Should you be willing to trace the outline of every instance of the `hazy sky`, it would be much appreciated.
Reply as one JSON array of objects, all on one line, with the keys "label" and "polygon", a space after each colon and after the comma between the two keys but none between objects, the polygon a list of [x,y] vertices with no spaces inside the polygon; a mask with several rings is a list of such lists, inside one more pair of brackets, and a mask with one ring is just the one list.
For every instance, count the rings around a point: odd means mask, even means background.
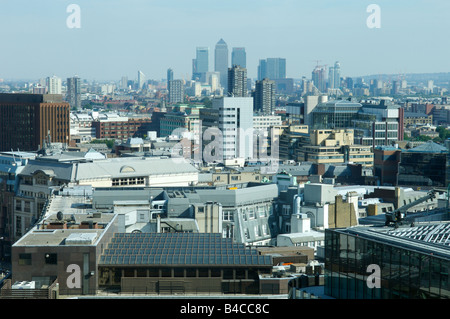
[{"label": "hazy sky", "polygon": [[[75,75],[91,80],[119,80],[124,75],[134,80],[141,69],[148,79],[163,80],[169,67],[173,68],[175,78],[190,78],[192,70],[192,60],[197,46],[208,46],[210,50],[210,69],[213,70],[214,46],[221,37],[228,45],[231,57],[231,47],[246,47],[248,75],[256,78],[258,60],[270,57],[281,57],[287,59],[287,77],[310,77],[317,60],[322,64],[331,65],[340,60],[342,76],[353,76],[384,73],[392,74],[405,73],[450,72],[450,38],[449,0],[220,0],[0,0],[0,79],[37,79],[53,75],[63,78]],[[370,4],[377,4],[381,10],[381,28],[369,28],[365,22],[372,13],[365,11]],[[71,3],[80,6],[80,28],[68,28],[66,22],[68,17],[67,8]]]}]

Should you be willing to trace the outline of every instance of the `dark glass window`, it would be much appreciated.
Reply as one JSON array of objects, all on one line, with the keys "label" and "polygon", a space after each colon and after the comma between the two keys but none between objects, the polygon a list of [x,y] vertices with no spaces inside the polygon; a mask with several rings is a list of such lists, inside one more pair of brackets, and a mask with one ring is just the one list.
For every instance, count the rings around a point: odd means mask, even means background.
[{"label": "dark glass window", "polygon": [[57,254],[53,253],[46,253],[45,256],[45,264],[57,264]]},{"label": "dark glass window", "polygon": [[32,263],[32,258],[31,254],[25,253],[23,254],[19,254],[19,265],[31,265]]}]

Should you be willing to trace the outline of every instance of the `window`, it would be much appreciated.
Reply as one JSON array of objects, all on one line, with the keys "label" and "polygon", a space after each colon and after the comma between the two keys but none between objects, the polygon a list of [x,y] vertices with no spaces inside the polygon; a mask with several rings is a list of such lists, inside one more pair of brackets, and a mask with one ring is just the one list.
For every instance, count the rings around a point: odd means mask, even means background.
[{"label": "window", "polygon": [[16,200],[16,210],[22,211],[20,210],[22,210],[22,204],[21,200]]},{"label": "window", "polygon": [[226,210],[224,211],[223,212],[223,220],[226,221],[232,221],[234,220],[233,215],[234,215],[232,210]]},{"label": "window", "polygon": [[31,254],[27,253],[22,253],[24,254],[19,254],[19,265],[31,265],[31,263],[32,259]]},{"label": "window", "polygon": [[45,264],[51,264],[56,265],[57,263],[57,254],[53,253],[46,253],[45,256]]},{"label": "window", "polygon": [[48,180],[47,179],[44,175],[40,175],[35,178],[35,183],[38,185],[46,185],[48,184]]}]

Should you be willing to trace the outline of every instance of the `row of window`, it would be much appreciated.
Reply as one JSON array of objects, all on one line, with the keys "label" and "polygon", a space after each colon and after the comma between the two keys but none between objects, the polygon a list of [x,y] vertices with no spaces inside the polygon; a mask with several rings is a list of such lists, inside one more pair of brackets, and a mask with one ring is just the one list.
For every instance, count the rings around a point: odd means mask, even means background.
[{"label": "row of window", "polygon": [[[18,264],[21,265],[32,265],[32,254],[28,253],[21,253],[23,254],[19,254]],[[56,265],[57,263],[57,254],[55,253],[46,253],[42,256],[44,259],[44,263],[47,264],[52,265]]]},{"label": "row of window", "polygon": [[145,183],[145,178],[143,177],[132,177],[128,178],[114,178],[112,181],[112,186],[117,186],[136,185],[144,185]]}]

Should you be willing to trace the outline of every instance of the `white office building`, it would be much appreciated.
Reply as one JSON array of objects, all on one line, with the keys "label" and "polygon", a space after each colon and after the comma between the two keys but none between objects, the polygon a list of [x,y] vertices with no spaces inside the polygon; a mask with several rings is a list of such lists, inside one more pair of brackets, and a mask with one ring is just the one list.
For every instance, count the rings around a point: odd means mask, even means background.
[{"label": "white office building", "polygon": [[219,129],[222,135],[221,152],[223,155],[223,159],[244,158],[246,159],[253,158],[253,97],[220,97],[213,100],[212,108],[218,110],[218,115],[219,119],[218,123]]}]

